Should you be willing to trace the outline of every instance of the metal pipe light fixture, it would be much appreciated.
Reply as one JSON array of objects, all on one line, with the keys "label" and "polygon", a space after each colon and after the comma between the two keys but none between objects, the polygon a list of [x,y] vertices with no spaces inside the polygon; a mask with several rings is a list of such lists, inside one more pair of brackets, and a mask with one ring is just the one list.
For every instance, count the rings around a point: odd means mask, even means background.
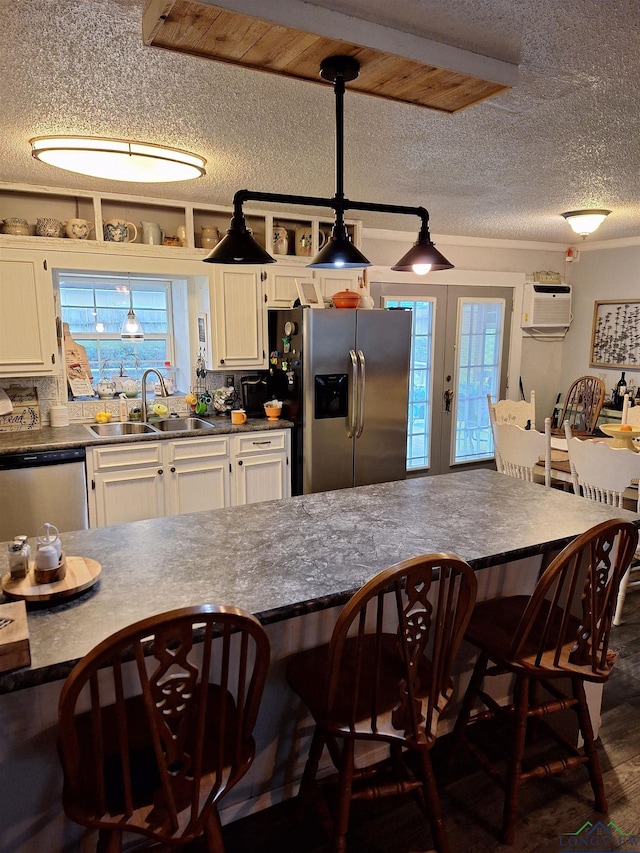
[{"label": "metal pipe light fixture", "polygon": [[194,179],[205,174],[206,159],[184,150],[153,144],[128,140],[95,137],[51,136],[31,138],[32,155],[35,159],[66,170],[95,177],[139,183],[161,183]]},{"label": "metal pipe light fixture", "polygon": [[264,264],[277,262],[253,237],[244,217],[243,204],[247,201],[271,202],[292,205],[329,207],[335,211],[335,219],[330,238],[319,254],[306,266],[321,269],[359,269],[373,265],[351,242],[344,220],[345,211],[354,210],[418,216],[422,222],[417,242],[391,269],[424,275],[431,270],[446,270],[454,267],[435,247],[429,233],[429,214],[425,208],[354,201],[344,197],[344,124],[343,115],[345,83],[358,78],[360,65],[352,56],[332,56],[322,61],[320,71],[321,78],[333,83],[335,96],[336,126],[336,140],[335,163],[336,187],[334,197],[328,198],[239,190],[234,194],[232,219],[226,235],[203,261],[210,263],[227,264]]}]

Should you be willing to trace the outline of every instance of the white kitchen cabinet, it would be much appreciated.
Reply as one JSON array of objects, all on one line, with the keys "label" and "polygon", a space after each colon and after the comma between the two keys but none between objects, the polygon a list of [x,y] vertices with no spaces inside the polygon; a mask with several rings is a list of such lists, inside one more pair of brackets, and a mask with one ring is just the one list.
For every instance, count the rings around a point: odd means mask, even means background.
[{"label": "white kitchen cabinet", "polygon": [[56,364],[58,355],[53,289],[45,258],[41,253],[11,251],[3,248],[0,257],[0,375],[9,377],[54,375],[57,371]]},{"label": "white kitchen cabinet", "polygon": [[87,481],[89,485],[89,527],[100,527],[165,516],[166,507],[163,452],[162,442],[141,442],[128,444],[116,444],[87,448]]},{"label": "white kitchen cabinet", "polygon": [[89,486],[89,527],[99,527],[158,517],[210,510],[231,506],[287,497],[291,496],[290,455],[290,430],[266,430],[232,435],[208,435],[162,440],[100,445],[87,448],[87,479]]},{"label": "white kitchen cabinet", "polygon": [[312,270],[302,266],[291,266],[278,263],[266,267],[266,282],[267,308],[289,308],[294,300],[299,296],[296,286],[296,279],[308,280],[314,277]]},{"label": "white kitchen cabinet", "polygon": [[345,270],[341,272],[334,271],[318,270],[316,278],[319,283],[322,294],[327,297],[331,297],[334,294],[343,290],[350,290],[354,292],[365,292],[359,290],[359,280],[362,275],[362,270]]},{"label": "white kitchen cabinet", "polygon": [[290,439],[290,431],[275,431],[255,432],[234,436],[232,443],[232,462],[235,492],[235,505],[243,505],[291,497]]},{"label": "white kitchen cabinet", "polygon": [[174,515],[222,508],[231,505],[231,473],[229,455],[229,436],[216,436],[204,438],[183,438],[167,442],[165,450],[166,466],[165,476],[166,492],[166,515]]},{"label": "white kitchen cabinet", "polygon": [[266,369],[268,365],[267,358],[267,314],[264,308],[264,294],[263,279],[265,275],[260,267],[226,266],[215,266],[211,282],[210,303],[212,307],[212,331],[213,369],[237,370],[246,369]]}]

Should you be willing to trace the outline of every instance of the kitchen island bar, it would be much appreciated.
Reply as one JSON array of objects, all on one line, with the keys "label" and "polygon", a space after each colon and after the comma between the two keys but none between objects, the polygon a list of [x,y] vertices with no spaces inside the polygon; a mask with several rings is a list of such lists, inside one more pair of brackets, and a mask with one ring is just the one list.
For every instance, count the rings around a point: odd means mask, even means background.
[{"label": "kitchen island bar", "polygon": [[[238,786],[223,822],[294,794],[304,758],[305,718],[284,682],[283,659],[293,651],[327,640],[337,613],[353,591],[379,571],[403,559],[427,552],[448,551],[464,557],[478,572],[482,597],[532,590],[541,554],[561,547],[577,535],[607,518],[622,517],[640,524],[640,516],[485,470],[326,492],[279,501],[63,534],[66,554],[92,558],[103,566],[97,586],[68,601],[31,607],[28,614],[32,667],[0,675],[0,833],[0,850],[9,851],[96,849],[61,815],[60,794],[61,776],[55,754],[56,708],[62,681],[75,662],[105,637],[124,626],[155,613],[201,602],[235,605],[255,614],[267,627],[272,645],[272,665],[256,733],[259,753],[245,783]],[[460,673],[467,677],[472,663],[469,650],[462,648]],[[0,557],[3,574],[7,571],[5,546]]]}]

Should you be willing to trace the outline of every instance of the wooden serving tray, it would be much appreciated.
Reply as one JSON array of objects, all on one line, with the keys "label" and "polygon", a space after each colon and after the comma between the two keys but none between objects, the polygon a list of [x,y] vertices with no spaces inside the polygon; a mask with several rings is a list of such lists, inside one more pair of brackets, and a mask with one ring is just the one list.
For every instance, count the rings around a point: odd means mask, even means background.
[{"label": "wooden serving tray", "polygon": [[29,572],[25,578],[12,580],[10,573],[5,574],[1,581],[2,590],[8,599],[22,599],[26,601],[45,601],[67,597],[84,590],[95,584],[101,572],[101,565],[97,561],[87,558],[72,556],[66,556],[66,576],[61,580],[50,583],[38,584],[35,580],[34,563],[31,564]]}]

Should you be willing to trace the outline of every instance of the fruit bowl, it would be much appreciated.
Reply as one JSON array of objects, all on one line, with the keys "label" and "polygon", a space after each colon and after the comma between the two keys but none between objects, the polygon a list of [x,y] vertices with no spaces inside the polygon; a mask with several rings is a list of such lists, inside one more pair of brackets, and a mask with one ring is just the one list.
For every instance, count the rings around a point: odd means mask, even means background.
[{"label": "fruit bowl", "polygon": [[624,425],[617,423],[606,423],[600,425],[599,428],[602,432],[614,439],[613,446],[630,449],[639,452],[640,448],[634,444],[633,439],[640,439],[640,426],[628,424]]}]

